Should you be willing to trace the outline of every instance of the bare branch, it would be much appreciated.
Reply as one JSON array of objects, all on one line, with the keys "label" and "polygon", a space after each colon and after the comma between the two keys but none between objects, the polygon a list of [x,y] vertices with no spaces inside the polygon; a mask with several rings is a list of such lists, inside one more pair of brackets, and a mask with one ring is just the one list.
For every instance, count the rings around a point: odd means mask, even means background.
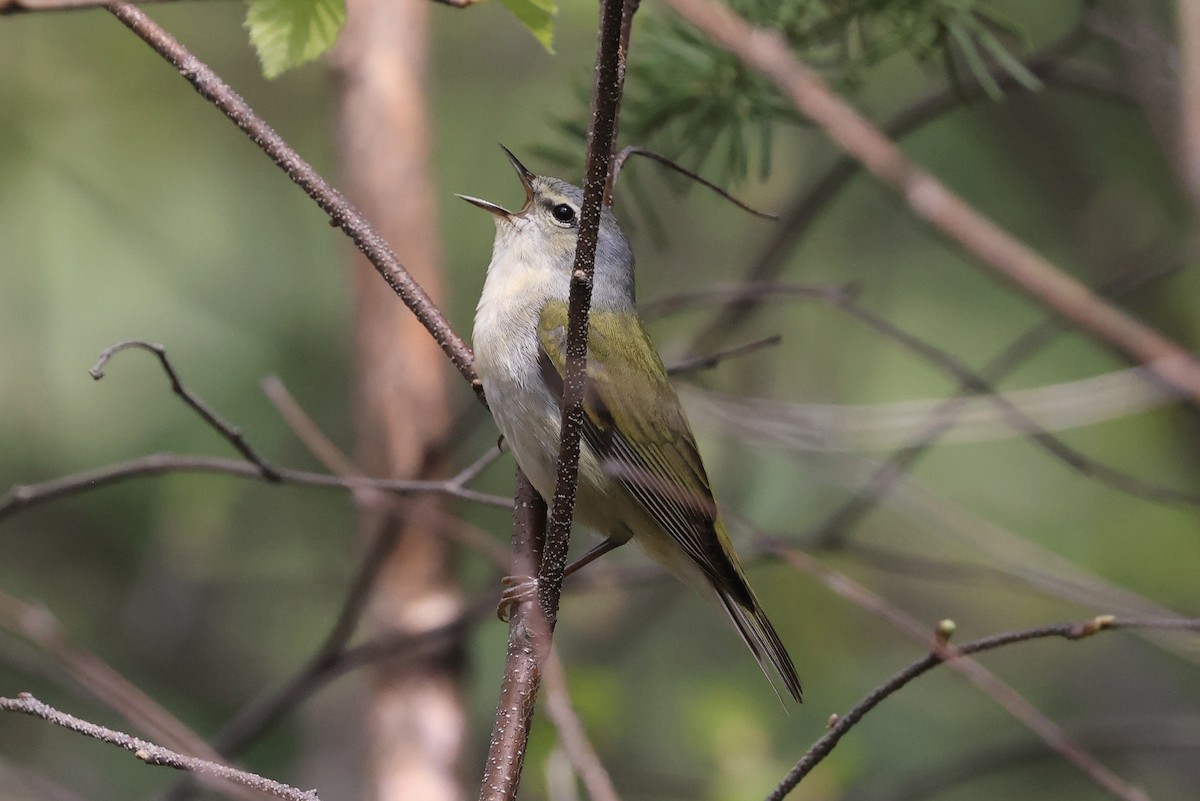
[{"label": "bare branch", "polygon": [[742,210],[760,218],[776,221],[780,218],[776,214],[762,211],[754,208],[737,198],[720,186],[704,178],[694,171],[657,152],[637,146],[626,146],[614,157],[613,166],[613,182],[615,182],[629,157],[636,155],[646,157],[675,171],[704,186]]},{"label": "bare branch", "polygon": [[[0,0],[0,16],[10,15],[22,13],[47,12],[55,12],[87,10],[109,5],[112,0]],[[176,2],[178,0],[130,0],[139,4]]]},{"label": "bare branch", "polygon": [[[222,757],[197,734],[108,664],[92,653],[71,643],[59,622],[49,610],[39,605],[31,604],[0,591],[0,627],[33,643],[56,660],[76,684],[142,731],[173,748],[187,751],[211,762],[224,763]],[[204,782],[246,801],[258,797],[243,787],[207,775],[199,778]]]},{"label": "bare branch", "polygon": [[610,168],[625,68],[622,31],[627,35],[637,0],[601,0],[599,33],[580,222],[569,294],[565,376],[561,410],[560,447],[555,470],[555,489],[548,520],[543,526],[544,503],[520,470],[514,514],[513,539],[515,576],[537,575],[537,604],[524,597],[511,617],[505,670],[480,792],[480,801],[510,801],[515,798],[521,775],[543,663],[547,656],[557,615],[575,504],[584,413],[583,402],[591,295],[601,211],[610,186]]},{"label": "bare branch", "polygon": [[430,333],[458,371],[472,386],[482,403],[482,385],[474,370],[471,350],[451,326],[423,289],[410,275],[387,244],[346,198],[323,178],[289,145],[226,83],[165,30],[152,21],[141,9],[128,2],[115,2],[105,7],[117,18],[178,70],[200,94],[218,108],[259,147],[330,216],[331,223],[343,230]]},{"label": "bare branch", "polygon": [[282,380],[278,376],[270,375],[262,380],[261,387],[263,392],[289,428],[314,457],[333,473],[344,476],[359,475],[363,474],[346,454],[326,436],[290,393]]},{"label": "bare branch", "polygon": [[[772,284],[750,284],[728,288],[717,287],[674,296],[660,303],[656,308],[678,308],[682,305],[724,298],[762,297],[772,295],[772,285],[778,288],[780,297],[797,297],[821,300],[899,344],[920,358],[958,381],[962,392],[982,398],[995,407],[1013,429],[1019,432],[1071,469],[1128,495],[1155,502],[1200,507],[1200,493],[1160,486],[1101,463],[1073,448],[1047,430],[1010,400],[996,390],[986,378],[968,367],[950,353],[915,336],[862,306],[855,299],[856,292],[803,285]],[[936,420],[929,423],[923,434],[927,434],[943,422]],[[962,400],[953,398],[945,402],[959,405]]]},{"label": "bare branch", "polygon": [[668,374],[673,376],[715,368],[728,359],[734,358],[756,352],[762,349],[779,345],[782,341],[782,336],[778,334],[749,342],[707,355],[684,360],[670,366],[667,370]]},{"label": "bare branch", "polygon": [[1044,429],[999,392],[984,378],[947,352],[926,342],[853,302],[836,303],[840,310],[908,349],[938,369],[954,377],[964,390],[983,395],[1006,416],[1010,424],[1049,454],[1073,470],[1126,494],[1146,500],[1200,507],[1200,493],[1158,486],[1101,463],[1069,446],[1062,440]]},{"label": "bare branch", "polygon": [[[863,170],[863,164],[848,155],[842,155],[796,197],[780,217],[780,221],[746,273],[748,282],[771,282],[781,273],[786,263],[786,257],[820,217],[821,211]],[[1084,37],[1085,30],[1079,29],[1067,35],[1030,60],[1026,66],[1047,85],[1098,96],[1110,101],[1129,105],[1135,102],[1129,92],[1110,77],[1064,62],[1062,55],[1074,48]],[[970,102],[988,98],[987,94],[977,80],[937,89],[917,99],[890,118],[882,128],[890,139],[901,139]],[[694,335],[690,353],[720,336],[727,336],[748,319],[756,298],[733,300]],[[990,77],[1004,90],[1018,86],[1013,75],[1001,67],[993,66]]]},{"label": "bare branch", "polygon": [[620,801],[610,776],[589,740],[581,722],[572,705],[568,689],[563,665],[556,648],[552,646],[544,671],[546,712],[556,727],[560,743],[587,790],[590,801]]},{"label": "bare branch", "polygon": [[555,472],[555,486],[538,577],[538,596],[550,628],[554,628],[575,503],[584,412],[583,402],[586,374],[587,346],[594,265],[599,232],[601,210],[610,173],[615,130],[625,71],[625,54],[620,47],[625,0],[601,0],[595,77],[579,228],[569,296],[563,391],[561,403],[561,442]]},{"label": "bare branch", "polygon": [[1156,330],[1095,295],[1089,289],[973,209],[928,172],[911,162],[892,141],[827,88],[823,80],[794,57],[781,34],[754,27],[716,0],[667,0],[668,4],[720,46],[736,55],[747,65],[774,81],[800,111],[826,130],[830,138],[905,199],[912,211],[986,266],[1024,291],[1029,297],[1067,317],[1099,339],[1152,367],[1166,382],[1200,399],[1200,365],[1186,350]]},{"label": "bare branch", "polygon": [[320,801],[316,791],[306,791],[251,773],[208,761],[190,757],[118,731],[85,721],[57,710],[39,701],[27,693],[22,693],[16,698],[0,698],[0,709],[39,717],[53,724],[125,749],[147,764],[164,766],[194,773],[213,776],[290,801]]},{"label": "bare branch", "polygon": [[[960,412],[974,393],[967,386],[962,386],[957,396],[946,399],[929,417],[925,428],[914,444],[896,451],[873,472],[866,483],[817,527],[815,540],[823,545],[837,547],[850,531],[890,490],[901,474],[912,467],[954,424]],[[984,382],[997,382],[1064,330],[1064,322],[1056,315],[1052,315],[1017,337],[978,372]],[[1111,296],[1119,294],[1159,275],[1137,273],[1119,278],[1100,290]]]},{"label": "bare branch", "polygon": [[[776,789],[768,797],[768,801],[782,801],[806,775],[830,754],[844,735],[878,704],[917,678],[941,664],[986,651],[1036,639],[1060,638],[1072,641],[1083,639],[1107,630],[1135,628],[1154,629],[1177,629],[1200,632],[1200,619],[1125,619],[1104,615],[1085,621],[1059,624],[994,635],[957,647],[935,644],[929,654],[913,663],[873,690],[843,716],[839,717],[826,733],[811,746]],[[1108,776],[1100,783],[1110,794],[1125,801],[1148,801],[1148,796],[1140,789],[1129,785],[1100,766]],[[1104,776],[1092,772],[1093,781]]]},{"label": "bare branch", "polygon": [[[133,478],[179,472],[215,473],[244,478],[266,480],[258,467],[246,461],[208,456],[159,453],[49,480],[38,484],[13,486],[0,500],[0,522],[19,511],[68,496],[84,493]],[[401,495],[420,493],[444,494],[463,500],[506,509],[512,505],[510,499],[456,486],[453,481],[423,480],[392,480],[361,477],[343,477],[329,474],[279,468],[277,484],[347,489],[352,491],[378,490]]]},{"label": "bare branch", "polygon": [[[999,704],[1005,711],[1024,725],[1098,786],[1109,788],[1125,788],[1126,784],[1068,736],[1064,730],[1006,683],[977,661],[965,658],[950,663],[949,667]],[[884,619],[911,638],[922,644],[930,642],[929,631],[922,623],[848,576],[822,565],[805,552],[763,532],[756,530],[755,543],[797,570],[813,576],[835,594]],[[939,630],[939,638],[948,638],[951,632]],[[1126,801],[1133,801],[1134,796],[1118,795]]]},{"label": "bare branch", "polygon": [[247,442],[241,430],[225,422],[200,398],[185,387],[168,358],[164,346],[139,340],[130,340],[115,344],[104,350],[89,372],[93,379],[99,381],[105,376],[104,368],[112,357],[123,350],[135,348],[155,354],[170,381],[172,390],[211,427],[223,437],[250,462],[257,466],[267,481],[277,482],[281,480],[278,471],[267,463]]}]

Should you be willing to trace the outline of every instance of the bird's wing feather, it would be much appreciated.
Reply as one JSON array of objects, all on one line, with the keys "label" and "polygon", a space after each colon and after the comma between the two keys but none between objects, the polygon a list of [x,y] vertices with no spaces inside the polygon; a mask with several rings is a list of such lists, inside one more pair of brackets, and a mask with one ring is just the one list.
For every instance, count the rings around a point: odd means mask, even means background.
[{"label": "bird's wing feather", "polygon": [[[610,473],[711,580],[720,593],[749,608],[756,604],[731,551],[694,438],[663,365],[638,316],[599,312],[592,315],[585,397],[584,437]],[[539,322],[541,379],[561,403],[566,356],[567,305],[561,303],[549,303],[542,311]]]}]

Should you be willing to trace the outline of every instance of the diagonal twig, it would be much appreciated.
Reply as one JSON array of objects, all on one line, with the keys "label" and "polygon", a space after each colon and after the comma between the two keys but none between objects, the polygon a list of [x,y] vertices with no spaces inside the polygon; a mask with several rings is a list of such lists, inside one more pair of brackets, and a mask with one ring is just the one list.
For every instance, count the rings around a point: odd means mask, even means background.
[{"label": "diagonal twig", "polygon": [[174,769],[213,776],[290,801],[321,801],[314,790],[305,791],[258,775],[212,762],[184,755],[142,739],[83,720],[55,709],[26,693],[22,693],[16,698],[0,698],[0,710],[22,713],[43,719],[53,724],[122,748],[131,752],[140,760],[148,764],[170,767]]},{"label": "diagonal twig", "polygon": [[715,183],[704,178],[694,171],[661,154],[646,148],[631,145],[623,148],[614,156],[612,172],[613,176],[611,180],[615,183],[627,160],[632,156],[641,156],[652,160],[677,172],[709,189],[742,210],[757,217],[774,221],[780,219],[777,214],[762,211],[754,208],[734,196],[729,192]]},{"label": "diagonal twig", "polygon": [[[890,490],[900,476],[918,462],[954,424],[958,414],[975,392],[964,384],[960,386],[959,394],[948,398],[929,416],[927,424],[913,445],[895,451],[872,473],[864,485],[815,528],[814,541],[828,547],[838,547],[850,531]],[[992,383],[999,381],[1066,328],[1064,321],[1056,315],[1052,315],[1023,332],[978,371],[979,378]],[[1117,295],[1162,274],[1157,272],[1149,274],[1140,273],[1122,276],[1102,287],[1100,291],[1109,296]]]},{"label": "diagonal twig", "polygon": [[[936,642],[930,653],[910,665],[873,690],[843,716],[839,717],[826,733],[806,752],[776,789],[768,797],[768,801],[782,801],[808,773],[829,755],[843,736],[878,704],[917,678],[941,664],[979,653],[1019,643],[1040,639],[1057,638],[1075,641],[1087,638],[1104,631],[1123,629],[1170,629],[1200,632],[1200,619],[1145,619],[1117,618],[1105,615],[1085,621],[1064,623],[993,635],[956,647]],[[1118,779],[1120,786],[1105,787],[1116,797],[1129,800],[1149,801],[1145,792]]]},{"label": "diagonal twig", "polygon": [[424,290],[407,271],[384,240],[348,200],[330,184],[268,125],[228,84],[139,8],[128,2],[115,2],[105,6],[107,10],[177,69],[199,94],[218,108],[260,148],[330,216],[331,223],[342,229],[429,332],[458,371],[474,388],[479,399],[483,402],[482,385],[474,370],[472,352]]},{"label": "diagonal twig", "polygon": [[[834,161],[791,202],[745,275],[747,282],[769,282],[775,280],[787,263],[786,258],[820,217],[820,213],[863,169],[863,164],[844,153]],[[1063,55],[1085,41],[1087,32],[1081,26],[1025,62],[1030,71],[1047,85],[1100,96],[1113,102],[1132,104],[1134,100],[1129,93],[1106,77],[1075,69],[1063,61]],[[976,79],[968,83],[961,82],[935,90],[916,100],[892,116],[882,128],[891,139],[901,139],[970,102],[988,98],[987,94]],[[756,298],[734,298],[693,335],[689,352],[694,353],[720,336],[726,336],[739,328],[748,319]],[[991,77],[1002,89],[1014,88],[1019,84],[1011,73],[999,66],[992,66]]]},{"label": "diagonal twig", "polygon": [[667,370],[668,375],[674,376],[706,370],[713,369],[726,360],[750,354],[765,348],[777,346],[782,342],[782,335],[776,334],[722,350],[706,355],[682,360],[669,366]]},{"label": "diagonal twig", "polygon": [[[989,379],[966,365],[950,353],[908,332],[858,303],[856,287],[845,288],[802,285],[753,283],[729,288],[713,288],[683,293],[660,301],[655,308],[673,310],[697,302],[771,296],[811,299],[822,301],[900,345],[931,365],[959,382],[961,395],[946,400],[945,405],[954,413],[966,398],[980,397],[997,409],[1008,425],[1072,470],[1131,496],[1154,502],[1200,507],[1200,493],[1155,484],[1100,462],[1077,450],[1039,424],[1011,400],[997,392]],[[920,436],[927,436],[943,423],[940,417],[931,421]],[[1157,383],[1157,377],[1148,372],[1147,377]],[[884,478],[882,471],[878,482]],[[886,480],[894,481],[894,475]]]},{"label": "diagonal twig", "polygon": [[[0,627],[33,643],[59,663],[71,680],[97,700],[119,714],[136,728],[172,748],[184,750],[210,762],[224,763],[223,757],[202,738],[124,676],[93,653],[72,643],[57,618],[45,607],[26,602],[0,591]],[[253,801],[258,795],[239,785],[232,785],[212,776],[204,775],[198,779],[245,801]]]},{"label": "diagonal twig", "polygon": [[230,443],[248,461],[257,466],[266,480],[276,482],[282,480],[279,472],[262,458],[247,442],[241,430],[226,422],[198,396],[193,393],[184,385],[166,354],[165,348],[161,345],[139,340],[129,340],[114,344],[102,351],[98,361],[88,370],[93,379],[99,381],[105,376],[104,368],[114,355],[126,349],[142,349],[155,355],[171,384],[172,391],[177,395],[211,427]]},{"label": "diagonal twig", "polygon": [[919,338],[852,301],[834,303],[838,309],[909,350],[930,364],[959,381],[963,391],[983,396],[1003,414],[1014,428],[1053,457],[1075,471],[1131,496],[1162,503],[1172,503],[1190,506],[1200,506],[1200,493],[1159,486],[1097,461],[1068,445],[1060,438],[1046,430],[992,386],[990,382],[949,353]]},{"label": "diagonal twig", "polygon": [[[949,666],[997,703],[1096,784],[1124,801],[1141,801],[1142,796],[1074,741],[1064,730],[1005,682],[976,660],[962,659],[951,662]],[[866,610],[885,619],[902,632],[921,643],[929,642],[929,633],[921,623],[846,575],[822,565],[802,550],[753,527],[755,531],[755,544],[796,569],[813,576],[830,590]],[[822,759],[836,744],[837,738],[828,741],[828,733],[818,744],[824,743],[820,750]],[[945,654],[944,643],[940,643],[934,652]],[[809,758],[817,748],[815,744],[804,758]],[[818,759],[804,769],[804,775],[815,765]]]}]

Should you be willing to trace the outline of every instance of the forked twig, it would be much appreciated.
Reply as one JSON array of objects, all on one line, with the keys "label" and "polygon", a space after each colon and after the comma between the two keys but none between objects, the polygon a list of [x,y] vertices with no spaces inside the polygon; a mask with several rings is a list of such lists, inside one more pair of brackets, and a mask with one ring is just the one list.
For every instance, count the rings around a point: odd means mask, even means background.
[{"label": "forked twig", "polygon": [[171,384],[172,392],[178,396],[210,426],[224,438],[247,460],[257,466],[266,480],[274,482],[282,481],[279,471],[266,462],[247,442],[241,430],[222,420],[216,412],[183,384],[169,359],[164,346],[140,340],[129,340],[114,344],[102,351],[98,361],[88,370],[93,379],[99,381],[105,376],[104,368],[114,355],[126,349],[142,349],[155,355]]},{"label": "forked twig", "polygon": [[[870,692],[843,716],[839,716],[827,732],[810,747],[784,779],[768,797],[766,801],[781,801],[822,761],[830,754],[844,735],[878,704],[917,678],[943,663],[997,648],[1038,639],[1059,638],[1073,641],[1083,639],[1104,631],[1133,628],[1176,629],[1200,632],[1200,619],[1173,619],[1157,620],[1117,618],[1105,615],[1081,622],[1070,622],[993,635],[956,647],[935,642],[932,650]],[[1145,792],[1113,776],[1114,781],[1100,785],[1116,797],[1128,801],[1150,801]]]}]

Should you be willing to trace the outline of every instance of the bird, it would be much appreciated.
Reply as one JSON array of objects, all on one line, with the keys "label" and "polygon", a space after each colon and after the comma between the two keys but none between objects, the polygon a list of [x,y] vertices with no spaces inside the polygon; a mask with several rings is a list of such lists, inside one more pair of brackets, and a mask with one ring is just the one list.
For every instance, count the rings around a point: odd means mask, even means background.
[{"label": "bird", "polygon": [[[795,702],[802,702],[802,687],[792,660],[751,587],[731,543],[691,429],[663,363],[636,309],[633,254],[629,241],[610,208],[601,211],[593,281],[584,400],[585,413],[574,521],[606,538],[567,568],[568,574],[632,539],[685,583],[718,602],[775,690],[769,664]],[[493,215],[495,226],[493,250],[474,319],[473,340],[476,367],[491,412],[518,465],[543,498],[553,495],[565,370],[569,295],[584,191],[558,178],[535,175],[501,144],[525,191],[525,202],[517,212],[468,194],[457,196]]]}]

